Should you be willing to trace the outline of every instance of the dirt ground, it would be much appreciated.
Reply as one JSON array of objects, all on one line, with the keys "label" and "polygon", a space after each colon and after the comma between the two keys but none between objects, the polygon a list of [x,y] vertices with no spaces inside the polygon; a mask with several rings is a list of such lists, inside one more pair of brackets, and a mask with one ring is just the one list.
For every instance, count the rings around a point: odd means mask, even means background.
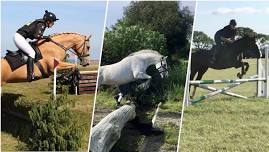
[{"label": "dirt ground", "polygon": [[[120,139],[114,146],[111,151],[112,152],[175,152],[177,147],[177,145],[167,145],[164,143],[165,139],[165,136],[163,135],[156,136],[152,135],[153,136],[147,136],[143,135],[130,124],[127,124],[123,130],[122,129],[122,134]],[[155,124],[158,128],[162,128],[162,126],[168,123],[175,125],[176,128],[179,128],[180,124],[181,113],[179,112],[159,112],[157,116]],[[100,120],[114,110],[112,109],[95,109],[93,126],[97,124]]]}]

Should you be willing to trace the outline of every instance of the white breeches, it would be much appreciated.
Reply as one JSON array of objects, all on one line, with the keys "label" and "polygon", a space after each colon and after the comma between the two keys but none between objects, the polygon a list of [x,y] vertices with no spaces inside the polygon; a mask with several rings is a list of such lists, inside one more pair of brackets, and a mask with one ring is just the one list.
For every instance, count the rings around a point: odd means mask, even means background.
[{"label": "white breeches", "polygon": [[23,36],[18,33],[15,33],[14,38],[14,42],[18,49],[20,49],[26,53],[27,54],[34,59],[35,57],[35,52],[34,50],[26,40]]}]

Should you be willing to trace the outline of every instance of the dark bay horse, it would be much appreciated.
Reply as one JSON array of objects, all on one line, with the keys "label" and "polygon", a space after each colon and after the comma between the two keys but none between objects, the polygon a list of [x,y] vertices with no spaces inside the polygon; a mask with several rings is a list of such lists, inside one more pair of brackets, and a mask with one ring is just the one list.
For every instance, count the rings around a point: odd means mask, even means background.
[{"label": "dark bay horse", "polygon": [[[192,53],[191,60],[191,71],[190,80],[194,80],[195,75],[197,74],[196,80],[201,80],[203,76],[208,69],[209,68],[220,70],[234,67],[235,68],[240,68],[241,66],[241,74],[240,71],[237,75],[238,78],[242,78],[246,73],[248,71],[249,65],[247,62],[243,62],[242,59],[242,53],[244,57],[253,58],[259,58],[261,57],[261,53],[256,43],[255,37],[252,37],[246,36],[236,40],[232,45],[228,46],[222,48],[217,55],[216,62],[213,64],[210,62],[212,58],[214,47],[210,50],[199,50],[195,52]],[[191,97],[193,97],[195,93],[196,89],[196,87],[195,86],[192,94]]]}]

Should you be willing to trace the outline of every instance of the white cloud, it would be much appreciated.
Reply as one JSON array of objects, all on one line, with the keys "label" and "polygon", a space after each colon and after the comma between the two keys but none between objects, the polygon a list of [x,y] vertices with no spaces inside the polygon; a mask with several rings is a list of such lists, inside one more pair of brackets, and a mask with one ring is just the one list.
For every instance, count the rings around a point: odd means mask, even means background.
[{"label": "white cloud", "polygon": [[263,12],[261,13],[268,13],[269,15],[269,8],[263,9],[258,9],[250,7],[242,7],[240,8],[217,8],[217,9],[212,11],[212,14],[216,15],[223,14],[236,14],[234,13],[243,14],[251,14]]}]

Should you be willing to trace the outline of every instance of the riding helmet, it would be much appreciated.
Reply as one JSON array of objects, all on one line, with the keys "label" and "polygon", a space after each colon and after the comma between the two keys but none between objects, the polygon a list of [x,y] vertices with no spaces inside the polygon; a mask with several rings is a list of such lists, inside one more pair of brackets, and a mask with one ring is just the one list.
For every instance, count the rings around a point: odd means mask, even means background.
[{"label": "riding helmet", "polygon": [[55,14],[51,12],[49,12],[46,10],[44,15],[43,18],[45,21],[48,21],[55,22],[56,20],[60,20],[58,19],[57,19]]},{"label": "riding helmet", "polygon": [[236,26],[237,24],[235,19],[231,19],[230,21],[230,25]]}]

